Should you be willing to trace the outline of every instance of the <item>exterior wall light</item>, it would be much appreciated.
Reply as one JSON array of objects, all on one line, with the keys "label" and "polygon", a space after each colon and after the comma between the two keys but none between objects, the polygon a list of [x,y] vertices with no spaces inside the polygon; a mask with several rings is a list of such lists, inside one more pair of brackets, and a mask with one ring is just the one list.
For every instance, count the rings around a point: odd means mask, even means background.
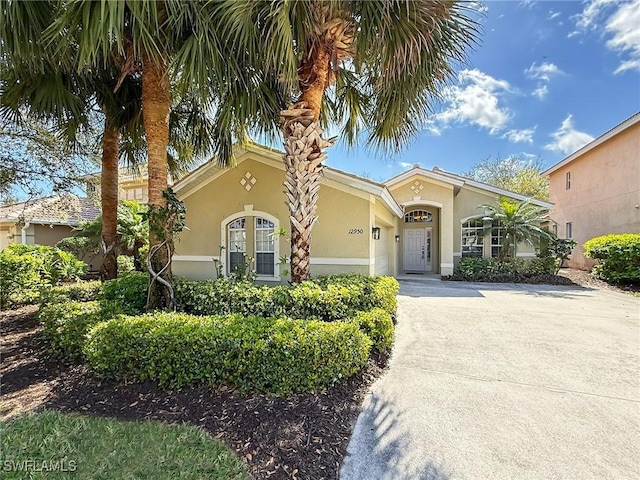
[{"label": "exterior wall light", "polygon": [[380,233],[381,231],[380,227],[373,227],[372,230],[372,238],[375,240],[379,240],[380,238]]},{"label": "exterior wall light", "polygon": [[395,236],[395,242],[398,243],[400,242],[400,236],[401,235],[397,234]]}]

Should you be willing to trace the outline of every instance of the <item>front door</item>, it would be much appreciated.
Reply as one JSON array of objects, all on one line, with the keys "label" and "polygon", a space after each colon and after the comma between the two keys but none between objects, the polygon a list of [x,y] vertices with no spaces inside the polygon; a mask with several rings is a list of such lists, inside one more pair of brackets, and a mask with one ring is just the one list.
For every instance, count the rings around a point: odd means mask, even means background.
[{"label": "front door", "polygon": [[421,229],[408,229],[404,230],[403,270],[407,271],[432,271],[432,227]]}]

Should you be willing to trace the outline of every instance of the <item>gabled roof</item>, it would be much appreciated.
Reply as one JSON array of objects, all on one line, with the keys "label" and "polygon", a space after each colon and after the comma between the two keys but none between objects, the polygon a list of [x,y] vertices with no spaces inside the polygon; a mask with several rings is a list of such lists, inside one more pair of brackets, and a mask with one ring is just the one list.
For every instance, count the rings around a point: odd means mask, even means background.
[{"label": "gabled roof", "polygon": [[640,111],[603,134],[592,141],[542,173],[542,175],[548,176],[555,171],[565,166],[574,160],[578,158],[605,142],[636,124],[640,122]]},{"label": "gabled roof", "polygon": [[0,222],[17,222],[23,220],[29,223],[53,225],[62,225],[77,226],[84,222],[95,220],[100,214],[100,207],[94,204],[90,199],[73,195],[65,195],[63,196],[51,196],[0,207]]},{"label": "gabled roof", "polygon": [[[323,172],[324,178],[362,191],[380,197],[389,209],[399,217],[403,216],[403,209],[393,198],[384,184],[372,181],[325,165]],[[173,190],[177,193],[188,190],[206,183],[224,170],[211,161],[199,167],[174,185]],[[244,155],[250,152],[259,154],[260,158],[256,160],[268,159],[270,165],[284,169],[282,162],[282,156],[284,152],[252,142],[250,142],[242,148],[236,147],[236,157],[242,161]]]},{"label": "gabled roof", "polygon": [[457,187],[468,186],[472,187],[503,196],[522,201],[528,201],[533,204],[545,208],[552,208],[553,204],[548,202],[527,197],[518,193],[461,176],[435,167],[431,170],[425,169],[415,164],[412,168],[388,180],[384,185],[391,186],[397,184],[408,179],[417,174]]}]

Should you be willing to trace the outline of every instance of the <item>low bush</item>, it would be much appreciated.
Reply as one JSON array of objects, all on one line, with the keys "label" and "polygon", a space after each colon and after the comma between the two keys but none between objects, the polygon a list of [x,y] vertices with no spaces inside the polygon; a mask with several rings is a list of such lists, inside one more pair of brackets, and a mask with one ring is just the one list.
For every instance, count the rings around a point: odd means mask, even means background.
[{"label": "low bush", "polygon": [[46,304],[59,303],[68,301],[83,302],[95,301],[99,299],[102,289],[102,283],[99,281],[90,281],[86,282],[79,282],[70,284],[51,287],[43,289],[40,294],[40,304]]},{"label": "low bush", "polygon": [[353,319],[359,324],[360,328],[373,342],[372,347],[380,353],[388,353],[393,345],[394,335],[394,324],[391,316],[386,310],[379,308],[375,308],[369,311],[364,311],[358,312]]},{"label": "low bush", "polygon": [[600,263],[594,267],[593,272],[595,275],[610,283],[640,283],[640,233],[628,234],[615,234],[596,237],[586,242],[584,245],[585,256],[589,258],[597,259]]},{"label": "low bush", "polygon": [[372,342],[359,328],[356,322],[327,322],[270,318],[236,315],[200,317],[175,313],[159,312],[136,317],[123,317],[98,324],[90,330],[85,350],[90,363],[98,372],[121,379],[154,380],[162,385],[176,387],[194,383],[229,384],[242,391],[253,391],[277,394],[316,391],[327,387],[355,373],[366,364]]},{"label": "low bush", "polygon": [[134,271],[135,269],[134,261],[133,257],[122,255],[117,255],[117,267],[118,277]]},{"label": "low bush", "polygon": [[36,302],[43,287],[54,285],[61,281],[78,280],[86,271],[87,265],[76,258],[72,254],[53,247],[37,245],[29,245],[13,244],[0,251],[0,308],[17,304],[32,303]]},{"label": "low bush", "polygon": [[43,336],[47,342],[49,353],[57,360],[67,363],[78,362],[84,359],[83,350],[86,340],[86,335],[89,329],[100,322],[110,319],[118,313],[118,308],[114,306],[106,306],[96,301],[84,302],[69,301],[62,303],[54,303],[47,305],[42,305],[38,313],[38,318],[43,327]]},{"label": "low bush", "polygon": [[303,282],[292,287],[279,286],[273,287],[257,286],[249,282],[234,282],[224,278],[210,281],[191,281],[177,278],[175,285],[177,310],[190,314],[207,315],[238,313],[245,315],[272,316],[285,316],[302,319],[314,318],[326,321],[341,320],[352,316],[358,311],[380,308],[394,315],[397,305],[395,296],[400,285],[393,277],[367,277],[363,275],[340,275],[342,276],[321,277],[313,281]]},{"label": "low bush", "polygon": [[109,304],[114,304],[118,305],[122,308],[122,312],[128,315],[135,315],[143,313],[145,311],[149,278],[147,274],[136,272],[131,272],[114,279],[103,282],[101,300]]},{"label": "low bush", "polygon": [[471,257],[466,257],[461,259],[455,268],[452,279],[457,280],[483,282],[504,282],[547,283],[550,279],[553,284],[555,268],[555,260],[551,257],[521,258],[512,258],[502,261],[495,258]]}]

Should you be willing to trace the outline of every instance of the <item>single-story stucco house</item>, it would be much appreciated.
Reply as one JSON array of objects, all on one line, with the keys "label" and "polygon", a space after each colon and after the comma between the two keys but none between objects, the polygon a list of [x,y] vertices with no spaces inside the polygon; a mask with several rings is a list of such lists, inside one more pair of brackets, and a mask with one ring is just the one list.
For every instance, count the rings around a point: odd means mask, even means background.
[{"label": "single-story stucco house", "polygon": [[55,245],[59,240],[74,235],[74,228],[84,222],[96,219],[100,213],[100,208],[92,199],[71,195],[55,195],[0,207],[0,250],[13,243],[26,244]]},{"label": "single-story stucco house", "polygon": [[[452,274],[454,266],[462,256],[496,256],[500,247],[500,235],[477,236],[483,227],[484,212],[478,205],[498,202],[500,195],[523,201],[527,199],[521,195],[446,172],[436,167],[430,170],[417,166],[382,183],[376,182],[328,167],[324,169],[317,210],[318,220],[313,230],[311,257],[311,275],[347,272],[393,275],[416,273]],[[227,274],[243,261],[243,255],[253,258],[258,280],[278,282],[286,280],[282,272],[287,266],[280,263],[280,257],[289,255],[290,249],[288,209],[283,192],[284,170],[281,151],[255,144],[250,144],[236,152],[237,166],[230,169],[219,169],[214,162],[205,164],[175,184],[173,188],[187,208],[186,227],[176,244],[173,268],[175,274],[196,279],[214,278],[216,261],[221,264],[223,273]],[[536,252],[522,244],[518,249],[518,256],[533,256]],[[551,203],[534,200],[534,204],[547,209],[553,207]]]}]

